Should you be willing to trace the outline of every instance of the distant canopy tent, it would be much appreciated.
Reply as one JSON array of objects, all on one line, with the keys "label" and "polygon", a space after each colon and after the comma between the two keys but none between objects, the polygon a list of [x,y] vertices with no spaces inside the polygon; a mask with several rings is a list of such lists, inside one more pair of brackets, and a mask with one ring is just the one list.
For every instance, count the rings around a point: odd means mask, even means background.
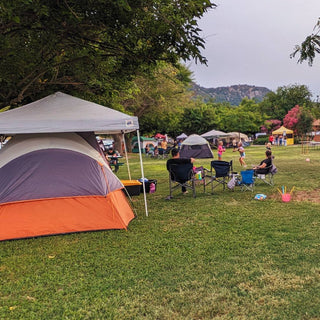
[{"label": "distant canopy tent", "polygon": [[189,157],[201,159],[204,158],[213,158],[213,154],[209,144],[207,140],[199,135],[195,134],[191,135],[181,143],[180,156],[182,158],[191,158]]},{"label": "distant canopy tent", "polygon": [[245,141],[248,141],[249,139],[247,135],[243,133],[239,132],[230,132],[226,133],[229,134],[227,135],[233,138],[239,138],[239,137]]},{"label": "distant canopy tent", "polygon": [[211,130],[201,135],[201,137],[205,138],[207,140],[213,145],[218,146],[218,140],[222,140],[225,145],[227,143],[228,135],[228,134],[222,131],[216,130]]},{"label": "distant canopy tent", "polygon": [[178,140],[182,140],[187,138],[188,136],[184,133],[181,134],[175,138]]},{"label": "distant canopy tent", "polygon": [[287,128],[283,126],[282,126],[276,130],[272,132],[272,135],[282,135],[283,137],[284,133],[286,135],[287,145],[293,145],[294,143],[294,139],[293,130]]},{"label": "distant canopy tent", "polygon": [[166,139],[166,136],[162,134],[158,133],[153,137],[156,139]]},{"label": "distant canopy tent", "polygon": [[95,134],[103,134],[131,132],[139,128],[138,119],[114,110],[58,92],[43,99],[15,109],[0,113],[0,134],[12,137],[5,147],[0,150],[0,240],[31,237],[37,236],[94,230],[119,229],[126,228],[134,215],[122,191],[123,185],[119,179],[113,174],[98,146]]},{"label": "distant canopy tent", "polygon": [[[158,141],[156,139],[147,137],[140,136],[140,145],[142,153],[145,153],[145,149],[147,146],[151,149],[153,149],[158,145]],[[131,151],[134,153],[138,153],[139,151],[139,149],[138,140],[136,136],[132,138],[131,143]]]},{"label": "distant canopy tent", "polygon": [[236,139],[238,141],[244,142],[248,142],[249,140],[248,136],[246,134],[239,132],[229,132],[227,133],[229,138],[230,138],[230,140]]},{"label": "distant canopy tent", "polygon": [[208,139],[210,139],[222,137],[227,137],[228,135],[228,134],[222,131],[216,130],[213,130],[209,131],[201,135],[201,137]]}]

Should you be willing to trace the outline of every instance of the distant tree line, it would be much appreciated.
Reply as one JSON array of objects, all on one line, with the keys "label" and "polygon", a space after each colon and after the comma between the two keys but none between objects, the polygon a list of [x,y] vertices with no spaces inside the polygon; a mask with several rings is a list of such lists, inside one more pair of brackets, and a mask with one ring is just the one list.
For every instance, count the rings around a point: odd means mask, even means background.
[{"label": "distant tree line", "polygon": [[[284,123],[298,131],[309,130],[312,119],[320,117],[319,103],[311,101],[311,93],[305,85],[293,85],[280,87],[274,92],[269,92],[261,102],[246,98],[237,106],[233,106],[228,103],[218,103],[214,100],[205,101],[195,98],[191,89],[192,83],[192,73],[179,61],[193,59],[201,63],[206,63],[206,59],[200,52],[206,42],[201,37],[197,21],[207,11],[217,6],[209,0],[125,0],[121,1],[103,0],[88,1],[84,0],[52,1],[19,0],[0,3],[0,106],[2,111],[29,103],[57,91],[62,91],[122,111],[138,116],[142,134],[166,133],[174,137],[182,132],[200,134],[213,129],[225,131],[238,131],[251,134],[263,130],[268,132]],[[300,60],[305,60],[309,53],[311,64],[319,46],[319,35],[314,33],[308,42],[313,50],[307,52]],[[292,121],[295,116],[298,120]]]}]

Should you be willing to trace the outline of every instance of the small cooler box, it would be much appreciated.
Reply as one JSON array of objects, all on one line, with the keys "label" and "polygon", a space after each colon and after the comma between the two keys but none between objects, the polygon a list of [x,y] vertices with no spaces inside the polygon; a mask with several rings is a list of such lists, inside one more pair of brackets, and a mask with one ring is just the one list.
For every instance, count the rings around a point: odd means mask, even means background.
[{"label": "small cooler box", "polygon": [[[123,190],[126,195],[128,193],[131,196],[135,196],[140,195],[141,190],[142,186],[142,184],[140,181],[136,180],[121,180],[121,181],[124,186],[126,190]],[[127,191],[127,193],[125,192]]]}]

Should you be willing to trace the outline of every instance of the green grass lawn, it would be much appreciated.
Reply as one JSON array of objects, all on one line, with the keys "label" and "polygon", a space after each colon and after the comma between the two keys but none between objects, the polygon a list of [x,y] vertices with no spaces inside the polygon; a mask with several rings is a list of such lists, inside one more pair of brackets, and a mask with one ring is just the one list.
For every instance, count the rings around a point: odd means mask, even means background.
[{"label": "green grass lawn", "polygon": [[[197,197],[193,199],[191,193],[185,196],[178,193],[171,201],[165,200],[168,190],[168,175],[165,168],[165,160],[144,158],[145,177],[158,179],[156,194],[147,194],[149,217],[145,216],[142,196],[132,198],[138,218],[131,222],[127,231],[121,230],[82,233],[0,242],[0,319],[241,319],[320,319],[320,203],[309,201],[308,192],[320,189],[319,169],[320,165],[320,150],[310,150],[306,156],[298,146],[274,147],[275,163],[278,169],[274,188],[263,184],[257,185],[254,193],[217,189],[214,195],[204,194],[201,186],[197,186]],[[249,167],[263,159],[265,148],[261,146],[246,147],[246,161]],[[293,201],[286,203],[281,202],[277,189],[284,184],[290,190],[294,185]],[[130,155],[131,176],[136,179],[141,177],[137,155]],[[223,155],[224,160],[234,160],[234,169],[239,172],[238,154],[228,149]],[[264,201],[252,200],[255,193],[264,193],[268,198]],[[127,179],[126,166],[122,166],[118,174],[120,178]],[[199,160],[196,165],[209,167],[209,160]],[[306,197],[301,202],[301,196],[305,191]],[[307,156],[312,161],[306,162]]]}]

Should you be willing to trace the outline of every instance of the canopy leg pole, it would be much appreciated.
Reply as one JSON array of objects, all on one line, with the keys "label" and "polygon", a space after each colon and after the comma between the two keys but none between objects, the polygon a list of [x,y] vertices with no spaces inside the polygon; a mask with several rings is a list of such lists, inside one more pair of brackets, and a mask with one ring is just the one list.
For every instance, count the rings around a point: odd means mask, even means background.
[{"label": "canopy leg pole", "polygon": [[129,180],[131,180],[131,174],[129,164],[127,151],[125,139],[124,133],[122,130],[122,138],[124,145],[125,154],[127,167]]},{"label": "canopy leg pole", "polygon": [[141,145],[140,142],[140,134],[138,129],[137,132],[137,137],[139,153],[140,160],[140,164],[142,179],[144,199],[145,208],[146,216],[148,216],[148,210],[147,205],[146,192],[144,180],[145,179],[144,174],[142,159]]}]

